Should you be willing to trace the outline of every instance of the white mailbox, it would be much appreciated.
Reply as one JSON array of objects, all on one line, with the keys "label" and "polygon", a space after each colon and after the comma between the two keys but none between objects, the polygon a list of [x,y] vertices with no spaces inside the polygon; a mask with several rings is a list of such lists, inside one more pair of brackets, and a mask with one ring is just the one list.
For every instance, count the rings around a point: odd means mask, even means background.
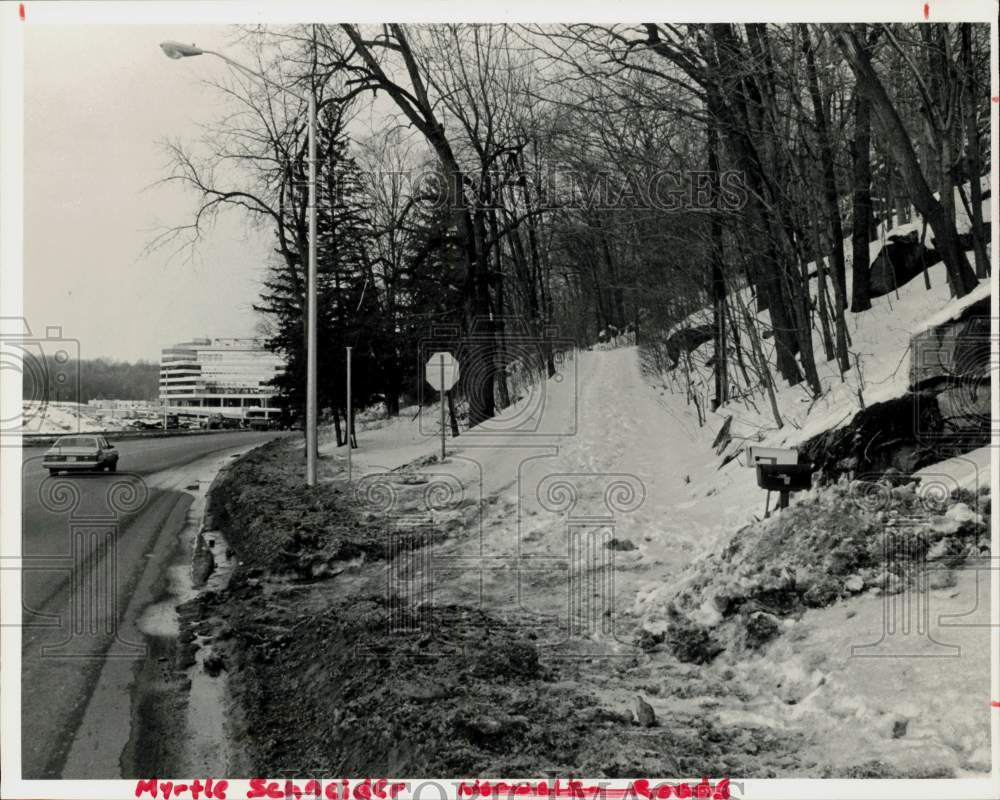
[{"label": "white mailbox", "polygon": [[747,448],[747,462],[746,466],[754,468],[762,464],[785,465],[793,465],[798,463],[798,454],[795,449],[752,446]]}]

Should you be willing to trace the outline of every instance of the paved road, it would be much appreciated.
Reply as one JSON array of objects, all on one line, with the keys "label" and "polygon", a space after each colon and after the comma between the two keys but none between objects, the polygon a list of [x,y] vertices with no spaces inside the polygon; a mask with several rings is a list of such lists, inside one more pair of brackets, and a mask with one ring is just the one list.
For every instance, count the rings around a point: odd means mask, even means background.
[{"label": "paved road", "polygon": [[23,634],[22,639],[22,773],[24,778],[58,778],[105,659],[119,657],[141,662],[142,642],[123,641],[118,633],[122,615],[140,585],[148,592],[159,571],[166,566],[193,496],[183,489],[230,451],[246,448],[275,437],[275,433],[235,432],[117,442],[120,458],[117,474],[85,474],[50,477],[41,465],[44,448],[25,448],[22,471]]}]

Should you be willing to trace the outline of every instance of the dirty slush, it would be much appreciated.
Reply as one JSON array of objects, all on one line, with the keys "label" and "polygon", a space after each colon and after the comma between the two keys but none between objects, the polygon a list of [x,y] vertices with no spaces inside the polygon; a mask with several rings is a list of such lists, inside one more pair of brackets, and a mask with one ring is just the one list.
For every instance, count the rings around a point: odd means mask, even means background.
[{"label": "dirty slush", "polygon": [[[239,562],[226,589],[205,593],[181,610],[185,626],[210,640],[216,662],[232,676],[233,738],[260,775],[356,776],[420,774],[450,777],[544,774],[619,777],[666,774],[773,774],[795,751],[795,739],[748,729],[728,730],[693,706],[668,719],[651,719],[644,703],[635,712],[604,707],[589,689],[612,683],[643,692],[685,693],[709,687],[682,663],[669,674],[654,674],[638,658],[542,659],[536,643],[542,632],[511,623],[478,608],[457,605],[411,608],[403,598],[386,596],[384,527],[367,519],[343,485],[313,491],[302,487],[298,455],[285,443],[272,443],[253,452],[231,468],[213,489],[210,511]],[[415,634],[390,633],[389,620],[419,616],[422,624]],[[449,528],[432,530],[434,538],[461,535],[461,520]],[[722,698],[729,692],[722,683],[714,691]],[[413,530],[414,539],[424,542],[423,531]]]},{"label": "dirty slush", "polygon": [[[754,721],[749,713],[737,725],[722,712],[761,700],[760,677],[741,670],[738,660],[778,638],[804,609],[828,606],[875,579],[879,555],[874,551],[885,512],[860,513],[843,480],[808,496],[779,519],[747,526],[721,554],[695,561],[668,606],[672,622],[667,638],[633,624],[629,633],[639,653],[623,657],[612,652],[561,657],[558,648],[539,647],[550,635],[543,623],[503,618],[471,604],[420,605],[386,592],[387,546],[385,522],[365,512],[344,482],[310,490],[302,485],[300,453],[288,441],[265,444],[231,466],[215,483],[209,501],[210,523],[224,534],[235,568],[227,585],[203,592],[181,607],[179,666],[187,666],[200,647],[204,671],[228,674],[227,725],[235,766],[252,764],[254,773],[279,777],[352,777],[427,774],[448,778],[529,775],[629,778],[653,775],[732,775],[770,778],[792,767],[814,776],[888,777],[903,774],[891,764],[872,759],[837,767],[819,757],[803,762],[804,732]],[[935,548],[953,564],[978,553],[988,527],[989,497],[951,497],[945,508],[978,506],[986,515],[941,514]],[[462,536],[468,520],[458,517],[443,525],[409,528],[413,549]],[[783,703],[794,703],[815,688],[816,681],[805,675],[783,687]],[[720,618],[707,626],[696,612],[703,597],[712,596]],[[912,488],[903,487],[893,494],[899,510],[913,503]],[[950,776],[951,770],[931,763],[922,770],[923,777]],[[642,698],[670,701],[658,717]],[[883,591],[898,591],[908,578],[902,570]]]}]

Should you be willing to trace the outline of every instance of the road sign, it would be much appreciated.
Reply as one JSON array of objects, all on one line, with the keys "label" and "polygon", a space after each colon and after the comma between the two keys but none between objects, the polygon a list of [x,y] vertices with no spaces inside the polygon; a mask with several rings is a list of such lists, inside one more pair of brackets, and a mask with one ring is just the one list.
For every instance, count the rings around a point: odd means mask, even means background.
[{"label": "road sign", "polygon": [[445,410],[446,399],[444,395],[457,381],[459,377],[459,363],[448,351],[439,351],[432,354],[425,367],[425,377],[428,383],[436,390],[442,393],[440,406],[441,442],[441,459],[443,462],[446,457]]},{"label": "road sign", "polygon": [[448,351],[438,351],[431,355],[425,367],[425,376],[428,383],[437,391],[447,391],[452,388],[459,378],[459,363]]}]

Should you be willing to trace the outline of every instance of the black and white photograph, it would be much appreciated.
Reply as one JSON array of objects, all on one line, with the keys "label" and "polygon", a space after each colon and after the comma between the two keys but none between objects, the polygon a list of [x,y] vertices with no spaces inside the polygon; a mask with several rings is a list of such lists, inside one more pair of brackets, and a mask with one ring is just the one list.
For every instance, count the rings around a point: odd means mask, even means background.
[{"label": "black and white photograph", "polygon": [[798,5],[715,2],[664,4],[141,2],[7,2],[0,10],[0,558],[2,797],[317,800],[441,798],[992,798],[1000,796],[1000,564],[990,502],[997,464],[999,331],[996,303],[997,0]]}]

